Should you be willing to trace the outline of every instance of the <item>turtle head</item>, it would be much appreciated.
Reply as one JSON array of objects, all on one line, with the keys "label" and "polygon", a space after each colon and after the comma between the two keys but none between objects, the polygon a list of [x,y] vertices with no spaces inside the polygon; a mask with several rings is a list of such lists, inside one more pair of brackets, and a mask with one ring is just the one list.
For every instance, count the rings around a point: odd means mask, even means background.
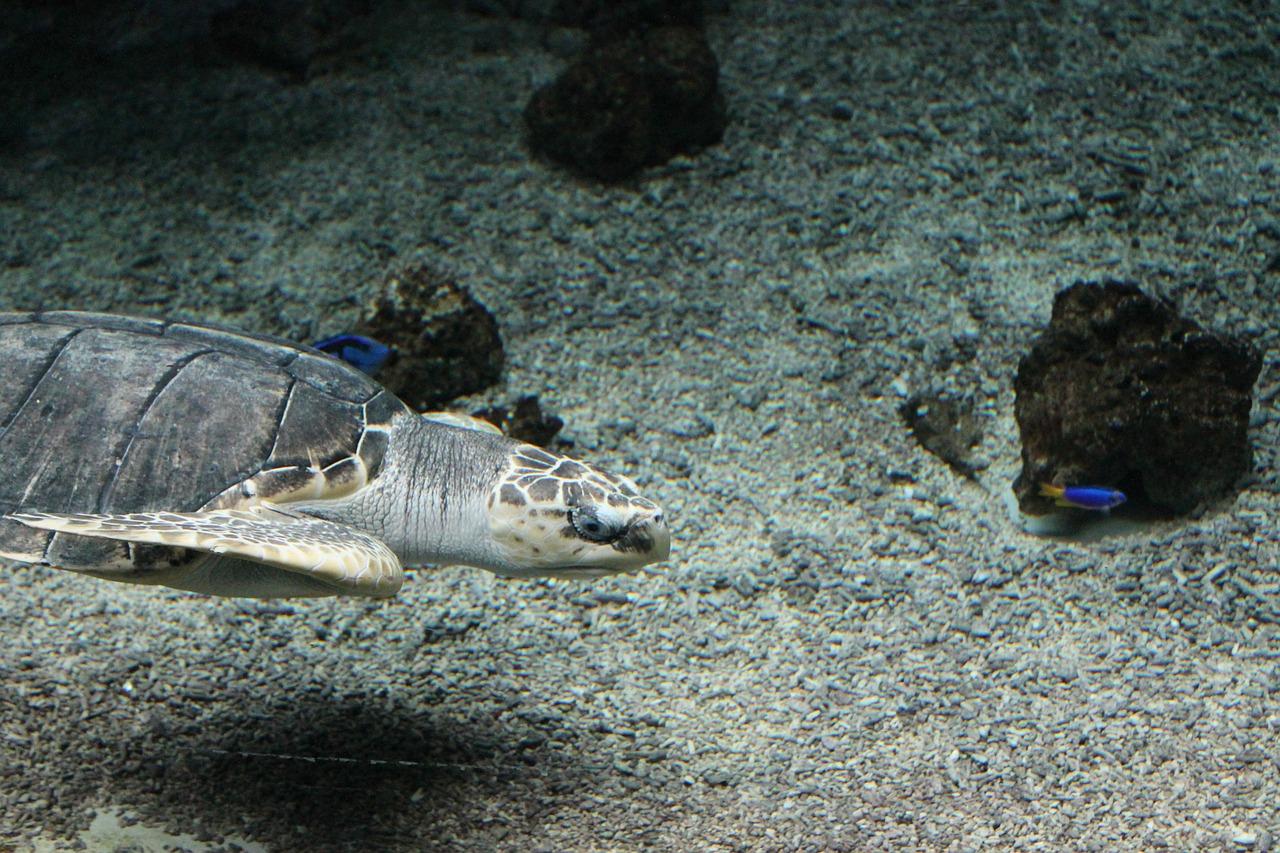
[{"label": "turtle head", "polygon": [[627,572],[668,558],[670,539],[663,511],[657,504],[641,496],[629,479],[527,444],[512,445],[506,467],[486,501],[491,540],[502,564],[497,573],[512,576],[593,577]]}]

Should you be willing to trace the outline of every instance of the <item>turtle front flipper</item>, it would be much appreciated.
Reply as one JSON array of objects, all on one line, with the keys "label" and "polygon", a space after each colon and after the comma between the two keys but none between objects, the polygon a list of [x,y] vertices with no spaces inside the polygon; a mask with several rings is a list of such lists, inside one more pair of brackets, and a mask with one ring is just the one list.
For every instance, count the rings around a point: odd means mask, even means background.
[{"label": "turtle front flipper", "polygon": [[[222,595],[259,597],[313,596],[327,594],[389,598],[399,590],[404,578],[400,559],[384,542],[346,525],[260,506],[249,510],[220,510],[188,513],[158,512],[119,514],[63,514],[20,512],[5,517],[29,526],[69,534],[132,542],[181,547],[216,555],[214,559],[198,561],[183,578],[161,582],[179,588]],[[282,570],[297,577],[266,576],[265,567]]]}]

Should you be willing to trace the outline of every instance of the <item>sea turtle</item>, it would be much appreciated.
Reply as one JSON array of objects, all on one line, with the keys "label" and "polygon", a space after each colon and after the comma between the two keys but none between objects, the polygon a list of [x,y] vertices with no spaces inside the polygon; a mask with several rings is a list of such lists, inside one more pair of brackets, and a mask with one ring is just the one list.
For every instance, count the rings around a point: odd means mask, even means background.
[{"label": "sea turtle", "polygon": [[244,333],[116,315],[63,311],[0,315],[0,541],[0,557],[118,580],[232,597],[392,596],[402,585],[404,564],[466,564],[509,576],[594,576],[629,571],[668,557],[669,537],[662,510],[624,477],[503,436],[480,422],[456,416],[421,416],[354,368],[304,345]]}]

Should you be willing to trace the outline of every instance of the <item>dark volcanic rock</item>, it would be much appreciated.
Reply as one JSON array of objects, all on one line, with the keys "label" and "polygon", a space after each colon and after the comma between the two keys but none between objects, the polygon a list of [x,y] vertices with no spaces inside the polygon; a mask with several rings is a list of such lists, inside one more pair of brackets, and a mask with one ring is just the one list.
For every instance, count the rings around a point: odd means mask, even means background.
[{"label": "dark volcanic rock", "polygon": [[487,421],[497,426],[509,437],[543,447],[550,447],[556,436],[565,424],[558,416],[543,412],[539,399],[536,395],[526,395],[517,399],[511,408],[503,406],[493,406],[475,412],[474,416]]},{"label": "dark volcanic rock", "polygon": [[535,92],[524,112],[531,145],[536,152],[602,180],[620,180],[646,167],[663,163],[677,154],[719,142],[726,124],[725,102],[718,86],[718,64],[701,30],[693,27],[659,27],[596,44],[551,84]]},{"label": "dark volcanic rock", "polygon": [[703,0],[598,0],[582,4],[584,14],[584,25],[598,38],[623,35],[655,27],[689,27],[700,28],[704,25]]},{"label": "dark volcanic rock", "polygon": [[1016,382],[1016,416],[1023,442],[1023,468],[1013,487],[1024,513],[1047,513],[1053,504],[1037,495],[1040,483],[1118,486],[1141,504],[1145,500],[1158,509],[1182,515],[1225,493],[1250,469],[1252,456],[1247,434],[1253,385],[1261,369],[1261,354],[1246,343],[1211,334],[1193,322],[1179,317],[1170,303],[1152,299],[1131,283],[1079,283],[1057,294],[1049,327],[1020,363]]},{"label": "dark volcanic rock", "polygon": [[954,399],[931,393],[912,396],[901,408],[900,412],[918,443],[929,452],[947,462],[957,472],[971,479],[975,474],[971,449],[982,441],[983,431],[973,412],[972,401]]},{"label": "dark volcanic rock", "polygon": [[301,79],[306,78],[316,57],[322,53],[335,49],[349,33],[352,20],[370,13],[370,0],[246,0],[213,17],[210,27],[214,42],[231,53],[285,72]]},{"label": "dark volcanic rock", "polygon": [[[651,26],[703,26],[703,0],[464,0],[467,10],[480,13],[513,17],[561,26],[585,28],[598,34],[628,32]],[[715,9],[723,11],[727,3],[721,0],[715,4]]]},{"label": "dark volcanic rock", "polygon": [[381,294],[353,330],[392,348],[396,357],[378,372],[378,381],[411,406],[421,411],[433,408],[460,396],[479,391],[499,381],[504,363],[504,351],[495,318],[459,284],[441,272],[425,265],[416,265],[391,276]]}]

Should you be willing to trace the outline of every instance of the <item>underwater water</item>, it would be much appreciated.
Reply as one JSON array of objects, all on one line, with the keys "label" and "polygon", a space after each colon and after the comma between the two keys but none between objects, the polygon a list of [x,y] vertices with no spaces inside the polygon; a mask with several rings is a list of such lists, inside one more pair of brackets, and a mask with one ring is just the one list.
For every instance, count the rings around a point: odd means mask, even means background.
[{"label": "underwater water", "polygon": [[[118,583],[19,562],[0,563],[0,850],[508,851],[1269,850],[1280,831],[1280,654],[1274,343],[1280,323],[1280,11],[1266,2],[888,2],[750,0],[708,5],[701,31],[717,62],[724,135],[607,181],[530,152],[525,107],[590,47],[586,28],[556,4],[483,2],[256,3],[117,0],[98,5],[19,2],[0,28],[0,311],[92,310],[214,325],[308,343],[351,333],[390,275],[418,263],[444,270],[495,317],[506,353],[502,382],[451,403],[464,415],[530,394],[563,422],[560,451],[629,478],[666,513],[671,557],[626,574],[594,579],[504,578],[470,567],[411,568],[394,598],[240,599]],[[1022,464],[1012,388],[1019,360],[1046,325],[1055,293],[1077,281],[1131,280],[1208,329],[1245,340],[1265,353],[1250,423],[1254,470],[1233,495],[1179,519],[1107,520],[1070,538],[1019,517],[1009,489]],[[923,391],[971,398],[981,430],[968,478],[919,446],[899,410]],[[0,469],[0,494],[35,464],[96,471],[114,459],[84,459],[53,434],[32,433]],[[225,393],[205,399],[214,412],[253,412],[263,397]],[[88,427],[111,418],[87,404],[66,416]],[[703,134],[719,115],[711,98],[691,123]]]}]

